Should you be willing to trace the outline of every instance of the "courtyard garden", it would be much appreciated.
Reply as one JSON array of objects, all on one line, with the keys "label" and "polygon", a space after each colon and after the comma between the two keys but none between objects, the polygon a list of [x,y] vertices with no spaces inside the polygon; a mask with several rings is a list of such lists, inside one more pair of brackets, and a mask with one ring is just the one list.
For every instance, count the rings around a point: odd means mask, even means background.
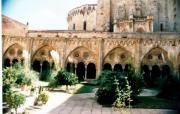
[{"label": "courtyard garden", "polygon": [[[146,88],[145,83],[143,77],[143,73],[136,69],[131,65],[128,70],[124,71],[117,71],[105,70],[100,74],[96,80],[83,81],[79,81],[77,76],[73,73],[67,71],[63,69],[61,69],[54,71],[49,71],[46,73],[40,74],[32,70],[27,69],[19,63],[13,65],[15,66],[4,68],[3,71],[3,113],[8,113],[12,112],[17,114],[18,113],[27,113],[27,108],[32,105],[37,108],[41,109],[42,107],[47,105],[48,102],[53,102],[49,100],[53,98],[52,94],[55,92],[60,93],[66,93],[73,96],[86,94],[91,92],[93,95],[92,100],[97,104],[103,107],[112,107],[115,109],[131,109],[135,108],[146,109],[172,109],[174,110],[179,109],[180,103],[180,84],[179,80],[172,78],[163,79],[158,87],[154,88]],[[146,90],[150,90],[155,91],[156,95],[150,95],[152,94],[146,95]],[[33,96],[33,99],[30,104],[26,103],[30,96]]]}]

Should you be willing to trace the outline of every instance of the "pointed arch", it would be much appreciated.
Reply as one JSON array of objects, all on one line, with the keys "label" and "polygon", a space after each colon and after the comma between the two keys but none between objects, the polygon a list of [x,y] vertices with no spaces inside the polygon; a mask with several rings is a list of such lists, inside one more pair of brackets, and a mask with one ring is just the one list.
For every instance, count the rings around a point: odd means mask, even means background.
[{"label": "pointed arch", "polygon": [[83,62],[88,63],[93,62],[91,63],[96,63],[96,56],[92,51],[87,48],[83,46],[79,46],[81,47],[77,47],[70,52],[67,57],[65,62],[67,65],[68,62],[72,63],[76,63]]},{"label": "pointed arch", "polygon": [[45,45],[43,46],[38,49],[37,49],[33,55],[31,60],[33,61],[38,60],[42,62],[43,61],[47,61],[52,63],[55,62],[55,64],[59,64],[59,55],[58,51],[56,51],[53,47],[48,45]]},{"label": "pointed arch", "polygon": [[146,31],[141,27],[140,27],[135,31],[139,33],[144,33]]},{"label": "pointed arch", "polygon": [[103,63],[111,63],[113,65],[118,64],[122,64],[120,65],[125,66],[125,64],[132,62],[134,61],[132,61],[133,59],[130,52],[124,48],[122,47],[117,47],[115,48],[114,48],[107,53],[103,60]]},{"label": "pointed arch", "polygon": [[142,65],[144,65],[145,64],[150,66],[157,65],[161,66],[165,64],[168,64],[168,60],[169,62],[168,57],[168,52],[163,49],[164,48],[159,47],[155,47],[151,49],[144,55],[144,56],[142,60]]},{"label": "pointed arch", "polygon": [[4,63],[3,61],[4,65],[2,66],[7,67],[8,67],[16,63],[17,62],[21,62],[22,59],[23,61],[25,57],[24,52],[24,47],[17,43],[14,44],[8,47],[4,54],[3,53],[3,57]]}]

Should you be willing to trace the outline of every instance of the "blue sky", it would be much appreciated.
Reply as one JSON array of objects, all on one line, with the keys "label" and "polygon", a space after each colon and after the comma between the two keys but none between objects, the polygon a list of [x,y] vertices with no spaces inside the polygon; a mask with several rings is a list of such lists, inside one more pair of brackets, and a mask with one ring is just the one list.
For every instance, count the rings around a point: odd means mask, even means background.
[{"label": "blue sky", "polygon": [[70,10],[78,6],[85,4],[92,4],[97,3],[97,0],[2,0],[2,14],[5,15],[25,24],[28,22],[29,24],[29,29],[46,29],[63,30],[67,30],[68,26],[67,25],[67,15]]}]

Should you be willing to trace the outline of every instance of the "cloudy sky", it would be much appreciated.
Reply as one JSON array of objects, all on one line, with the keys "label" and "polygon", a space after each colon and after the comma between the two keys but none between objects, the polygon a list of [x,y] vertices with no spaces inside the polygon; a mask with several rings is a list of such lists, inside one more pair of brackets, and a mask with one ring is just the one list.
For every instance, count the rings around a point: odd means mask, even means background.
[{"label": "cloudy sky", "polygon": [[68,26],[67,25],[67,15],[70,10],[78,6],[85,4],[96,4],[97,2],[97,0],[2,0],[2,14],[12,18],[21,22],[25,24],[28,22],[29,24],[29,29],[43,29],[66,30]]}]

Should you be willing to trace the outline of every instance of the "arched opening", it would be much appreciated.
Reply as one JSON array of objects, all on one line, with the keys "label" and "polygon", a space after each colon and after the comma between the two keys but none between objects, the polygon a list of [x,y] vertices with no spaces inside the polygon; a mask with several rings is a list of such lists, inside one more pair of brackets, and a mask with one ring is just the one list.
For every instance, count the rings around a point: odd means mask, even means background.
[{"label": "arched opening", "polygon": [[50,70],[50,65],[48,61],[43,61],[42,66],[42,70],[40,80],[44,81],[48,81],[50,77],[50,73],[51,75]]},{"label": "arched opening", "polygon": [[155,85],[157,78],[159,78],[161,74],[161,72],[159,66],[155,65],[152,67],[151,76],[151,82],[152,86],[156,86],[156,83]]},{"label": "arched opening", "polygon": [[163,24],[161,22],[160,26],[160,30],[162,33],[163,29]]},{"label": "arched opening", "polygon": [[112,69],[111,64],[107,63],[103,65],[103,70],[108,70],[112,71]]},{"label": "arched opening", "polygon": [[69,63],[68,61],[66,68],[67,71],[73,73],[75,73],[75,64],[73,63]]},{"label": "arched opening", "polygon": [[21,59],[21,65],[24,66],[24,59]]},{"label": "arched opening", "polygon": [[170,77],[170,67],[167,65],[163,65],[162,68],[162,78],[166,78]]},{"label": "arched opening", "polygon": [[32,67],[34,68],[32,69],[38,72],[40,72],[41,69],[40,62],[41,61],[35,60],[33,63]]},{"label": "arched opening", "polygon": [[75,24],[73,24],[73,30],[75,30]]},{"label": "arched opening", "polygon": [[116,65],[114,66],[108,65],[104,64],[103,71],[104,69],[104,68],[110,70],[118,70],[118,69],[122,70],[121,65],[123,65],[123,66],[128,63],[130,62],[128,61],[133,61],[133,57],[132,59],[131,54],[129,51],[122,47],[116,47],[114,48],[107,53],[103,61],[103,63],[109,63],[113,65]]},{"label": "arched opening", "polygon": [[180,77],[180,64],[178,69],[179,71],[179,79]]},{"label": "arched opening", "polygon": [[138,28],[136,32],[140,33],[144,33],[145,32],[143,28],[139,27],[141,28]]},{"label": "arched opening", "polygon": [[123,70],[122,65],[120,64],[115,64],[114,69],[114,71],[122,72]]},{"label": "arched opening", "polygon": [[87,24],[86,21],[84,21],[83,26],[83,30],[87,31],[86,30],[87,28]]},{"label": "arched opening", "polygon": [[150,75],[150,71],[148,66],[146,65],[145,65],[142,67],[143,77],[146,84],[146,86],[150,86],[150,79],[151,79]]},{"label": "arched opening", "polygon": [[79,80],[82,81],[85,79],[85,64],[82,62],[81,62],[77,64],[77,67],[76,72]]},{"label": "arched opening", "polygon": [[14,65],[19,62],[18,61],[17,59],[13,59],[12,64]]},{"label": "arched opening", "polygon": [[126,64],[124,70],[125,72],[129,72],[131,69],[131,64]]},{"label": "arched opening", "polygon": [[96,67],[94,63],[89,63],[87,67],[87,79],[95,79],[96,77]]},{"label": "arched opening", "polygon": [[6,58],[5,60],[4,58],[4,66],[3,64],[4,68],[9,67],[10,67],[10,59]]}]

